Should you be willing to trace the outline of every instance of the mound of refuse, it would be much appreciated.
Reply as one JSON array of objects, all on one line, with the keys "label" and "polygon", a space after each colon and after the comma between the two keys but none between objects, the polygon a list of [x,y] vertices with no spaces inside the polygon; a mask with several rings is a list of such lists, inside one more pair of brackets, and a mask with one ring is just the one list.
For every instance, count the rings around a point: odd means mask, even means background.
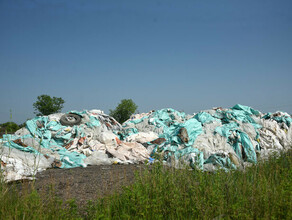
[{"label": "mound of refuse", "polygon": [[289,114],[282,112],[264,114],[247,106],[237,104],[230,109],[216,108],[189,115],[170,108],[134,115],[122,125],[113,118],[105,114],[101,110],[81,111],[71,111],[67,113],[59,113],[35,118],[26,122],[26,127],[19,130],[12,135],[4,135],[0,142],[1,173],[5,181],[17,180],[27,178],[32,179],[36,173],[49,168],[63,168],[84,167],[91,165],[126,164],[152,162],[159,157],[164,163],[177,167],[186,166],[212,171],[219,168],[228,169],[240,169],[251,164],[255,164],[261,158],[267,158],[270,154],[288,150],[292,144],[292,119]]}]

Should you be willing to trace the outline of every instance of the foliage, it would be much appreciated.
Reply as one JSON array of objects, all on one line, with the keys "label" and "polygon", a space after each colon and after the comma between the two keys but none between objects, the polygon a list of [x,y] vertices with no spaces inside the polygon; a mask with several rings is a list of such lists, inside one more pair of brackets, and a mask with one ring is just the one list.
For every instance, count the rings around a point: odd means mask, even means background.
[{"label": "foliage", "polygon": [[60,199],[52,195],[41,195],[34,189],[24,188],[20,196],[16,185],[5,185],[3,182],[0,191],[1,194],[0,199],[1,202],[0,207],[0,215],[1,219],[37,219],[35,220],[42,219],[80,219],[74,200],[64,202]]},{"label": "foliage", "polygon": [[136,181],[133,185],[125,189],[124,193],[114,195],[108,198],[104,198],[97,207],[96,216],[100,215],[101,211],[106,217],[117,218],[124,215],[124,218],[151,219],[291,219],[292,215],[292,201],[291,197],[292,185],[291,181],[292,175],[291,169],[292,161],[292,151],[290,150],[287,154],[283,154],[280,158],[276,157],[272,157],[268,162],[262,162],[249,168],[244,172],[239,170],[226,173],[223,169],[213,173],[203,172],[199,170],[195,170],[191,171],[187,169],[180,170],[162,166],[160,163],[156,164],[142,174],[137,176]]},{"label": "foliage", "polygon": [[33,104],[35,111],[34,113],[38,115],[38,116],[47,115],[55,113],[60,112],[63,107],[64,102],[65,102],[62,98],[52,97],[48,95],[41,95],[37,97],[37,101],[34,103]]},{"label": "foliage", "polygon": [[111,110],[110,108],[110,116],[111,116],[117,120],[118,122],[122,124],[124,122],[129,119],[131,115],[135,113],[138,107],[132,100],[133,99],[123,99],[116,108],[115,110]]},{"label": "foliage", "polygon": [[16,123],[12,122],[7,122],[5,123],[4,123],[0,125],[1,127],[1,129],[4,129],[8,132],[6,133],[13,133],[19,129],[19,127]]},{"label": "foliage", "polygon": [[18,130],[19,129],[21,128],[15,123],[13,122],[5,122],[7,123],[0,124],[0,139],[4,134],[8,133],[6,134],[11,134]]}]

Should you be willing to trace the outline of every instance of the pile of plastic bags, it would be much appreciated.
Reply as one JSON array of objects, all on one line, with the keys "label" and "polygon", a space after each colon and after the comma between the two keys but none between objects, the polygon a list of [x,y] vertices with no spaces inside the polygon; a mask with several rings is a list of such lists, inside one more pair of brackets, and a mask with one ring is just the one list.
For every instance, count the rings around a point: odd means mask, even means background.
[{"label": "pile of plastic bags", "polygon": [[289,114],[281,112],[264,114],[249,107],[240,105],[236,105],[229,109],[215,108],[190,115],[171,109],[165,109],[134,115],[122,125],[113,118],[98,110],[84,111],[80,112],[72,111],[65,114],[61,113],[38,117],[26,122],[26,127],[19,130],[13,135],[4,135],[0,142],[1,173],[4,180],[9,181],[33,177],[37,172],[54,167],[62,168],[85,167],[89,165],[143,163],[160,157],[164,163],[178,167],[185,166],[207,170],[214,170],[219,168],[228,169],[239,169],[257,162],[259,158],[265,158],[272,153],[287,150],[292,146],[292,130],[291,125],[292,119]]}]

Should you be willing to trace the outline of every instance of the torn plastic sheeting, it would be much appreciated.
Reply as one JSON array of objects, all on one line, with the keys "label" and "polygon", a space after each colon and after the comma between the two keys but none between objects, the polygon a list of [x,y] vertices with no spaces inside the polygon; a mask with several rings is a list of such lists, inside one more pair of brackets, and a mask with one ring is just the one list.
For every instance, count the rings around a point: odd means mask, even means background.
[{"label": "torn plastic sheeting", "polygon": [[[259,131],[262,127],[260,120],[261,113],[247,106],[239,105],[235,105],[233,108],[229,109],[216,108],[216,109],[198,113],[193,118],[201,122],[203,126],[202,128],[203,132],[197,136],[204,135],[215,135],[217,133],[226,138],[226,145],[223,149],[228,153],[233,154],[234,150],[235,149],[242,160],[256,163],[257,157],[256,159],[255,149],[260,150],[260,145],[259,140],[260,133]],[[163,128],[163,132],[158,136],[167,140],[163,143],[155,146],[149,145],[153,150],[153,154],[157,151],[161,152],[166,152],[166,160],[170,152],[174,153],[187,147],[187,143],[182,140],[179,135],[179,132],[185,122],[187,117],[180,117],[175,110],[165,109],[158,111],[155,111],[158,116],[153,113],[149,114],[149,118],[145,120],[150,124]],[[208,157],[215,152],[217,152],[218,144],[215,140],[209,138],[210,143],[205,143],[203,139],[192,147],[199,147]],[[208,123],[214,123],[215,121],[219,123],[219,126],[213,128],[213,134],[211,130],[208,134],[203,133],[205,128]],[[145,130],[138,130],[141,128],[146,128],[146,126],[140,126],[138,122],[135,126],[135,128],[140,128],[137,130],[145,132]],[[232,134],[237,134],[239,140],[233,138]],[[232,148],[237,144],[240,148],[240,152],[236,147]],[[212,144],[212,148],[208,148],[208,144]],[[205,145],[209,151],[203,150]],[[188,129],[187,134],[192,133]],[[144,119],[141,123],[146,123]],[[194,139],[197,140],[196,135]],[[191,140],[192,135],[190,135]],[[225,163],[222,162],[221,165]]]},{"label": "torn plastic sheeting", "polygon": [[63,143],[67,141],[71,141],[72,140],[72,136],[78,136],[82,137],[85,136],[85,135],[82,129],[78,126],[74,125],[73,127],[68,127],[64,126],[55,133],[53,139],[62,139],[63,141]]},{"label": "torn plastic sheeting", "polygon": [[73,151],[69,151],[64,147],[62,146],[64,145],[62,140],[58,139],[52,139],[50,142],[49,149],[51,149],[56,152],[57,152],[60,158],[59,159],[61,162],[61,166],[58,167],[63,168],[71,168],[78,167],[83,166],[81,167],[86,167],[86,165],[83,160],[84,159],[87,157],[83,154]]},{"label": "torn plastic sheeting", "polygon": [[204,164],[206,164],[210,163],[214,165],[218,165],[224,169],[227,170],[226,168],[237,169],[237,167],[232,162],[229,157],[213,154],[215,155],[211,155],[207,160],[205,160]]},{"label": "torn plastic sheeting", "polygon": [[60,160],[62,163],[61,167],[59,168],[67,168],[82,167],[86,167],[86,164],[84,163],[84,159],[87,157],[83,154],[82,154],[75,152],[70,152],[66,150],[62,149],[61,148],[58,152],[60,156]]},{"label": "torn plastic sheeting", "polygon": [[179,122],[184,122],[185,118],[185,114],[179,112],[172,109],[163,109],[153,113],[153,117],[149,120],[149,123],[154,125],[158,127],[163,127],[163,133],[158,136],[161,138],[165,138],[169,143],[174,142],[178,144],[182,142],[181,141],[177,136],[181,128],[184,127],[187,129],[188,133],[189,136],[192,137],[192,142],[193,140],[197,136],[196,132],[197,134],[201,128],[201,124],[195,119],[188,119],[192,121],[190,121],[186,123],[181,123]]},{"label": "torn plastic sheeting", "polygon": [[187,147],[182,149],[177,150],[174,154],[176,157],[177,158],[178,158],[190,153],[194,153],[198,154],[201,153],[198,149],[191,147]]},{"label": "torn plastic sheeting", "polygon": [[153,113],[152,112],[153,118],[157,118],[155,119],[166,122],[169,122],[173,120],[173,117],[170,116],[177,111],[173,110],[174,109],[161,109],[163,110],[158,110]]},{"label": "torn plastic sheeting", "polygon": [[232,131],[238,129],[238,124],[236,122],[232,122],[228,124],[223,124],[223,125],[219,127],[219,126],[215,128],[215,132],[219,133],[222,136],[227,138],[229,137],[231,133],[230,131]]},{"label": "torn plastic sheeting", "polygon": [[92,115],[97,116],[98,119],[101,124],[101,126],[103,130],[106,129],[109,131],[120,131],[122,130],[122,126],[113,118],[112,117],[105,114],[97,114],[95,113]]},{"label": "torn plastic sheeting", "polygon": [[258,140],[259,136],[259,132],[258,129],[255,128],[252,124],[248,123],[239,123],[239,127],[241,131],[245,132],[251,139]]},{"label": "torn plastic sheeting", "polygon": [[275,116],[271,113],[267,113],[267,114],[262,117],[262,118],[267,119],[272,119],[278,122],[279,123],[284,123],[289,127],[290,127],[292,122],[292,118],[288,116],[284,115],[285,116]]},{"label": "torn plastic sheeting", "polygon": [[172,125],[168,127],[164,127],[163,132],[163,133],[159,135],[159,138],[165,138],[167,142],[171,143],[174,142],[178,144],[182,142],[181,141],[178,137],[178,135],[177,137],[179,131],[181,127],[181,125],[179,125],[175,123],[175,124]]},{"label": "torn plastic sheeting", "polygon": [[97,117],[93,116],[88,117],[90,118],[90,122],[87,122],[86,125],[92,128],[92,127],[96,127],[101,125]]},{"label": "torn plastic sheeting", "polygon": [[260,124],[259,126],[250,115],[243,111],[239,110],[227,110],[222,112],[223,116],[221,119],[223,123],[228,123],[236,121],[239,121],[252,124],[255,128],[260,128]]},{"label": "torn plastic sheeting", "polygon": [[[229,123],[233,121],[239,121],[252,124],[256,129],[261,128],[261,126],[254,121],[253,116],[255,116],[255,114],[251,114],[248,110],[241,110],[240,108],[248,109],[251,107],[240,105],[240,107],[233,109],[217,109],[213,117],[217,118],[221,120],[223,124]],[[258,112],[256,110],[252,110],[256,113]],[[250,110],[251,112],[253,111],[251,110]]]},{"label": "torn plastic sheeting", "polygon": [[106,145],[107,152],[108,152],[116,158],[124,162],[130,162],[131,160],[131,163],[138,161],[142,161],[147,159],[149,158],[149,154],[147,150],[143,145],[136,142],[120,142],[122,143],[118,146],[110,145]]},{"label": "torn plastic sheeting", "polygon": [[265,114],[262,118],[266,119],[270,119],[272,117],[272,113],[270,112],[269,112]]},{"label": "torn plastic sheeting", "polygon": [[7,181],[25,179],[31,179],[36,173],[44,170],[51,167],[51,165],[54,159],[50,157],[44,157],[43,155],[39,154],[36,155],[31,153],[20,151],[21,150],[6,147],[0,144],[0,152],[1,150],[0,158],[2,162],[1,167],[2,176],[6,182]]},{"label": "torn plastic sheeting", "polygon": [[218,121],[219,122],[220,120],[214,117],[208,113],[206,112],[199,112],[201,113],[197,113],[194,117],[196,119],[202,123],[202,124],[209,123],[214,121]]},{"label": "torn plastic sheeting", "polygon": [[26,135],[21,137],[12,135],[3,135],[3,137],[2,141],[5,141],[2,144],[5,146],[9,148],[13,148],[26,152],[38,154],[40,153],[35,149],[34,150],[33,146],[28,146],[22,143],[22,140],[26,138],[32,138],[32,136],[30,135]]},{"label": "torn plastic sheeting", "polygon": [[76,126],[73,126],[73,130],[76,137],[77,136],[84,137],[85,135],[84,131],[82,130],[84,129],[81,129],[82,124],[81,126],[74,125]]},{"label": "torn plastic sheeting", "polygon": [[138,128],[125,128],[124,127],[123,132],[114,132],[119,138],[120,140],[124,140],[133,135],[139,133],[137,129]]},{"label": "torn plastic sheeting", "polygon": [[164,151],[168,151],[173,152],[173,153],[177,151],[179,147],[177,146],[179,145],[166,145],[165,147],[161,146],[160,149],[162,149]]},{"label": "torn plastic sheeting", "polygon": [[186,146],[192,146],[198,135],[200,135],[203,131],[201,123],[197,120],[197,119],[193,118],[188,120],[182,125],[185,129],[186,128],[188,135],[189,139],[188,143],[185,143]]},{"label": "torn plastic sheeting", "polygon": [[139,131],[135,128],[127,128],[126,130],[125,128],[125,133],[129,134],[127,135],[137,134],[138,132]]},{"label": "torn plastic sheeting", "polygon": [[83,117],[84,114],[87,114],[87,111],[85,110],[81,112],[74,110],[68,112],[65,114],[73,113],[71,114],[76,114],[82,117]]},{"label": "torn plastic sheeting", "polygon": [[163,152],[165,162],[166,161],[171,161],[173,155],[175,160],[183,160],[192,167],[196,167],[200,169],[203,169],[204,160],[204,156],[202,152],[195,148],[191,147],[184,147],[181,145],[171,145],[164,142],[161,146],[156,145],[156,146],[153,150],[150,156],[152,157],[158,152]]},{"label": "torn plastic sheeting", "polygon": [[[66,150],[62,149],[64,147],[61,147],[57,149],[58,153],[61,157],[62,167],[60,168],[66,168],[82,166],[86,166],[83,161],[83,160],[86,156],[82,154],[80,154],[76,152],[70,152]],[[9,137],[6,136],[4,140],[10,140],[3,143],[3,145],[7,147],[17,149],[22,151],[25,152],[36,154],[42,154],[32,146],[22,146],[23,144],[21,140],[22,139],[27,138],[32,138],[32,136],[31,135],[27,135],[24,137],[19,138],[17,137],[13,137],[13,135],[9,135]],[[19,140],[19,144],[15,143],[16,140]],[[48,146],[45,147],[49,148]]]},{"label": "torn plastic sheeting", "polygon": [[134,134],[132,134],[125,139],[126,142],[133,142],[144,143],[152,141],[158,138],[158,135],[156,133],[149,131],[151,132],[145,133],[147,132],[139,132],[138,134],[138,132]]},{"label": "torn plastic sheeting", "polygon": [[[2,139],[2,145],[4,145],[24,153],[26,152],[35,155],[42,155],[42,153],[47,156],[56,159],[53,166],[63,168],[69,168],[81,166],[85,167],[84,159],[88,156],[92,154],[94,149],[98,148],[99,149],[105,148],[95,138],[101,135],[93,134],[91,133],[98,131],[98,134],[105,132],[109,132],[114,136],[113,132],[116,128],[115,132],[121,129],[121,125],[116,120],[100,111],[96,110],[93,110],[89,112],[85,111],[82,112],[70,111],[78,115],[81,115],[83,119],[80,125],[66,126],[61,126],[60,119],[65,114],[55,114],[48,116],[35,117],[35,118],[27,121],[25,128],[18,132],[22,136],[13,135],[5,137],[8,141]],[[14,175],[9,178],[9,181],[19,177]],[[89,145],[90,141],[95,143],[92,149]],[[134,150],[132,151],[137,153],[133,156],[137,155],[138,151]],[[84,138],[90,137],[88,141]],[[28,146],[31,144],[36,146]],[[24,140],[30,140],[28,141],[22,141]],[[23,166],[27,166],[24,163]],[[116,140],[114,140],[116,145]]]},{"label": "torn plastic sheeting", "polygon": [[257,162],[257,158],[256,154],[255,149],[249,138],[249,137],[246,133],[239,131],[237,131],[237,139],[233,145],[234,150],[239,158],[242,160],[253,163],[255,163]]},{"label": "torn plastic sheeting", "polygon": [[[205,112],[197,114],[192,120],[184,122],[185,118],[173,117],[175,110],[164,109],[160,111],[156,111],[156,115],[158,113],[159,117],[155,117],[155,112],[149,116],[149,122],[159,127],[163,127],[163,133],[159,135],[160,138],[164,138],[166,139],[165,143],[154,148],[152,152],[161,151],[168,152],[173,152],[177,155],[181,154],[175,152],[182,152],[188,146],[192,146],[196,139],[203,131],[201,124],[197,119],[201,120],[202,124],[215,121],[220,122],[219,119]],[[251,115],[257,115],[260,113],[246,106],[238,105],[234,107],[234,110],[228,110],[218,109],[217,113],[220,113],[219,117],[223,123],[228,123],[217,127],[214,131],[227,138],[231,135],[231,131],[235,131],[239,129],[239,124],[235,122],[237,120],[241,122],[252,124],[255,130],[261,127],[261,126],[255,123]],[[248,161],[255,162],[256,160],[254,149],[249,146],[252,146],[251,141],[245,140],[245,136],[246,135],[242,134],[243,143],[241,143],[244,147],[244,149],[247,153],[246,158]],[[189,140],[189,143],[184,143],[179,137],[178,139],[179,132],[182,127],[186,127]],[[192,130],[191,128],[185,125],[193,126]],[[175,120],[176,119],[180,120],[180,123]],[[231,153],[232,148],[229,144],[230,148]],[[168,157],[169,153],[167,153],[166,158]],[[197,123],[198,127],[195,127]]]},{"label": "torn plastic sheeting", "polygon": [[84,159],[84,162],[89,165],[110,165],[116,161],[112,158],[109,158],[107,154],[101,151],[94,151],[96,152],[92,152],[94,153],[88,157]]},{"label": "torn plastic sheeting", "polygon": [[19,145],[12,141],[8,142],[7,142],[3,144],[5,146],[10,148],[14,148],[22,151],[31,153],[38,154],[39,152],[33,148],[29,146],[25,147]]},{"label": "torn plastic sheeting", "polygon": [[218,119],[223,123],[228,123],[232,120],[234,119],[230,113],[231,112],[226,112],[228,111],[220,108],[218,110],[217,108],[215,112],[212,116]]},{"label": "torn plastic sheeting", "polygon": [[260,112],[251,108],[251,107],[246,106],[238,104],[236,104],[236,105],[231,108],[231,109],[236,110],[240,110],[245,112],[251,115],[255,115],[258,116],[260,115]]},{"label": "torn plastic sheeting", "polygon": [[[204,128],[204,133],[200,134],[196,139],[196,140],[193,145],[193,147],[199,149],[204,155],[205,160],[213,154],[221,153],[222,152],[235,154],[235,153],[232,147],[228,142],[228,140],[226,137],[222,136],[218,133],[214,134],[214,130],[213,126],[210,126],[210,128]],[[216,122],[215,125],[217,124]]]},{"label": "torn plastic sheeting", "polygon": [[196,168],[203,169],[204,161],[204,156],[202,152],[195,148],[189,147],[186,148],[181,150],[180,149],[177,153],[177,155],[185,157],[186,160],[187,158],[186,162],[189,162],[191,167]]},{"label": "torn plastic sheeting", "polygon": [[[240,129],[238,125],[239,124],[232,122],[234,123],[225,124],[215,129],[215,132],[219,133],[220,135],[225,137],[228,138],[230,137],[231,133],[230,131],[236,131],[238,135],[238,141],[233,144],[234,151],[235,151],[238,156],[242,159],[243,159],[242,153],[243,154],[245,154],[247,162],[248,161],[249,162],[256,163],[256,155],[255,150],[250,140],[248,135],[242,131],[238,130]],[[241,147],[240,143],[242,144],[244,152],[243,153]]]},{"label": "torn plastic sheeting", "polygon": [[[83,129],[84,125],[69,127],[71,128],[67,130],[68,127],[62,126],[59,122],[55,121],[50,121],[48,124],[48,117],[44,116],[45,117],[37,117],[27,122],[27,126],[30,132],[37,135],[41,138],[41,143],[43,148],[49,148],[52,146],[58,146],[57,152],[61,155],[61,160],[64,167],[69,167],[84,166],[84,164],[81,160],[84,158],[79,153],[76,155],[68,153],[67,150],[60,150],[65,143],[69,143],[72,139],[72,135],[81,137],[85,136]],[[89,120],[90,118],[90,127],[100,126],[100,120],[95,116],[90,115]],[[77,114],[81,116],[87,113],[86,111],[80,112],[74,111],[70,111],[70,113]],[[51,135],[52,131],[56,131],[53,138]],[[36,124],[43,125],[42,128]]]},{"label": "torn plastic sheeting", "polygon": [[40,142],[42,146],[47,148],[49,147],[48,144],[51,138],[51,134],[50,130],[47,129],[48,120],[48,116],[44,116],[40,117],[37,117],[31,120],[28,120],[26,123],[26,128],[28,129],[32,136],[39,138]]},{"label": "torn plastic sheeting", "polygon": [[[44,116],[42,117],[37,117],[33,119],[27,121],[26,123],[26,127],[30,132],[33,135],[35,135],[40,138],[43,136],[43,131],[45,130],[44,128],[48,120],[48,117]],[[38,125],[39,123],[39,127]]]},{"label": "torn plastic sheeting", "polygon": [[130,120],[124,123],[123,126],[124,128],[127,124],[131,123],[136,124],[140,123],[145,119],[149,118],[149,116],[145,116],[139,119]]},{"label": "torn plastic sheeting", "polygon": [[244,111],[238,110],[233,110],[231,113],[236,120],[243,122],[252,124],[255,128],[261,128],[261,126],[257,124],[251,116]]},{"label": "torn plastic sheeting", "polygon": [[53,161],[53,158],[49,157],[45,157],[41,154],[37,154],[37,155],[29,153],[30,152],[24,152],[15,148],[11,149],[5,146],[0,146],[0,153],[1,151],[0,157],[2,157],[4,156],[11,159],[20,159],[24,161],[26,165],[30,166],[32,168],[37,169],[42,168],[46,168],[50,167]]},{"label": "torn plastic sheeting", "polygon": [[[167,152],[168,151],[173,153],[176,157],[183,157],[184,155],[189,153],[200,154],[203,158],[197,163],[201,165],[198,167],[203,167],[204,160],[203,153],[198,150],[198,149],[191,147],[195,141],[198,136],[203,132],[202,124],[196,118],[192,118],[186,121],[186,115],[176,111],[172,109],[164,109],[154,112],[149,116],[148,123],[152,124],[158,127],[163,127],[163,133],[158,136],[167,140],[161,145],[154,147],[153,151],[151,155],[156,152],[159,151]],[[187,132],[188,140],[187,142],[182,141],[178,136],[179,132],[181,128],[185,128]],[[206,113],[202,113],[201,115],[208,119],[216,121],[220,121],[219,120]],[[172,154],[168,152],[165,156],[165,160]]]},{"label": "torn plastic sheeting", "polygon": [[56,131],[66,128],[66,126],[62,126],[61,124],[56,121],[51,121],[47,124],[46,128],[52,131]]},{"label": "torn plastic sheeting", "polygon": [[246,157],[247,157],[246,161],[253,163],[255,163],[257,162],[257,158],[256,154],[255,149],[252,144],[249,137],[246,133],[238,131],[240,134],[241,143],[242,143]]},{"label": "torn plastic sheeting", "polygon": [[[237,105],[230,109],[219,108],[203,111],[195,115],[187,115],[172,109],[163,109],[153,112],[140,114],[124,123],[123,127],[112,118],[100,112],[85,111],[80,113],[82,117],[81,124],[68,127],[60,125],[58,120],[62,115],[38,117],[27,122],[27,130],[23,130],[18,134],[26,134],[30,131],[30,140],[34,137],[40,141],[40,145],[32,147],[56,159],[56,167],[67,168],[82,166],[86,166],[85,158],[92,156],[95,150],[102,151],[94,158],[102,158],[105,163],[112,161],[120,161],[124,163],[131,163],[147,159],[157,152],[163,154],[165,161],[169,162],[174,158],[176,163],[180,160],[194,167],[215,169],[212,164],[228,168],[232,167],[232,163],[239,167],[244,161],[256,163],[257,159],[256,149],[260,152],[261,148],[266,151],[272,149],[283,150],[291,146],[292,130],[285,124],[282,118],[290,120],[290,115],[279,112],[270,117],[280,117],[273,120],[267,120],[261,117],[261,113],[246,106]],[[15,148],[25,151],[29,141],[22,143],[16,140]],[[113,158],[106,159],[106,153],[112,154]],[[233,155],[237,160],[233,160],[225,155]],[[151,132],[156,135],[143,135]],[[151,141],[150,136],[156,139]]]},{"label": "torn plastic sheeting", "polygon": [[65,140],[70,140],[72,135],[72,134],[68,132],[64,133],[61,133],[61,131],[57,133],[54,138],[57,138]]},{"label": "torn plastic sheeting", "polygon": [[174,121],[184,121],[185,119],[185,113],[182,113],[170,108],[166,109],[164,109],[158,110],[152,113],[149,117],[149,123],[154,125],[158,127],[168,127]]}]

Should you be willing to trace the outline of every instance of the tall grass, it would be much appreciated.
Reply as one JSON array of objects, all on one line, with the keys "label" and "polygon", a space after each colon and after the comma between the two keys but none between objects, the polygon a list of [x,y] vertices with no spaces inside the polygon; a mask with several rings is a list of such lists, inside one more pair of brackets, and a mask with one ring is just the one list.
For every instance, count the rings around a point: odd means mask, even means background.
[{"label": "tall grass", "polygon": [[19,193],[15,186],[6,185],[2,184],[0,191],[0,219],[75,219],[79,216],[77,207],[70,200],[65,203],[60,199],[56,197],[53,193],[47,195],[43,195],[39,194],[36,190],[27,189],[23,189],[23,192]]},{"label": "tall grass", "polygon": [[196,170],[192,171],[186,170],[165,169],[160,164],[156,164],[151,171],[147,170],[141,176],[137,176],[135,184],[125,189],[124,193],[105,198],[97,206],[97,215],[101,214],[106,216],[115,218],[122,217],[127,218],[166,219],[183,219],[187,218],[208,219],[219,218],[226,219],[233,218],[250,219],[259,218],[268,219],[272,218],[281,219],[292,219],[292,211],[291,194],[292,186],[291,182],[292,178],[291,166],[292,160],[292,150],[285,154],[278,158],[272,156],[268,162],[262,162],[255,166],[248,168],[245,172],[239,171],[209,173]]},{"label": "tall grass", "polygon": [[158,163],[153,165],[149,168],[137,173],[135,183],[125,188],[121,194],[116,193],[93,202],[88,202],[87,207],[78,207],[74,200],[64,202],[54,196],[53,192],[49,195],[41,195],[34,191],[20,194],[14,189],[9,188],[7,184],[2,184],[0,190],[0,219],[76,219],[80,218],[89,219],[209,219],[292,219],[292,202],[291,198],[292,184],[292,172],[291,168],[292,160],[292,149],[278,157],[272,156],[269,160],[248,168],[244,171],[218,171],[214,173],[202,172],[198,170],[190,170],[186,169],[180,170],[165,167]]}]

